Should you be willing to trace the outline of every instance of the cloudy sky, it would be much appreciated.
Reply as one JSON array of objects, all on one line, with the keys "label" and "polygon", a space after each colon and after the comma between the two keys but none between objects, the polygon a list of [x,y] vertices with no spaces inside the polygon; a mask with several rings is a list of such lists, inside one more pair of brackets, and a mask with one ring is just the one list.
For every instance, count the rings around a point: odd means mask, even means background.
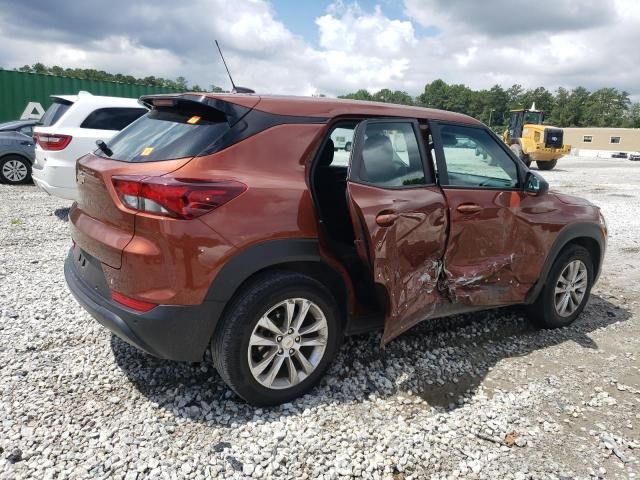
[{"label": "cloudy sky", "polygon": [[593,89],[609,85],[630,92],[635,100],[640,100],[640,2],[636,0],[394,0],[329,1],[313,0],[166,0],[144,1],[133,0],[0,0],[0,68],[11,68],[36,62],[67,67],[86,67],[141,76],[185,77],[192,83],[230,87],[212,40],[216,38],[221,42],[236,83],[253,88],[259,92],[338,95],[364,88],[375,90],[386,87],[419,94],[426,83],[438,78],[479,88],[519,83],[527,87],[543,85],[551,89],[581,85]]}]

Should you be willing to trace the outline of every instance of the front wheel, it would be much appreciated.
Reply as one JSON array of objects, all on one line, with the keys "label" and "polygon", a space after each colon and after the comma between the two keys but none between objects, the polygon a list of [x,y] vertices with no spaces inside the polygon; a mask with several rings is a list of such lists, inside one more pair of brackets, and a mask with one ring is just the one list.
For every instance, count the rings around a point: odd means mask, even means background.
[{"label": "front wheel", "polygon": [[574,245],[561,252],[551,268],[546,284],[535,303],[529,307],[529,315],[533,321],[544,328],[556,328],[568,326],[580,315],[588,300],[593,282],[593,260],[586,248]]},{"label": "front wheel", "polygon": [[11,155],[0,160],[0,181],[14,185],[31,182],[31,165],[28,160],[19,156]]},{"label": "front wheel", "polygon": [[543,170],[552,170],[557,164],[557,160],[552,160],[548,161],[536,161],[538,169]]},{"label": "front wheel", "polygon": [[216,368],[225,383],[247,402],[256,405],[275,405],[290,401],[308,391],[319,381],[335,354],[342,338],[339,315],[334,298],[324,286],[313,278],[295,273],[278,272],[260,276],[243,290],[228,308],[212,341],[212,354]]}]

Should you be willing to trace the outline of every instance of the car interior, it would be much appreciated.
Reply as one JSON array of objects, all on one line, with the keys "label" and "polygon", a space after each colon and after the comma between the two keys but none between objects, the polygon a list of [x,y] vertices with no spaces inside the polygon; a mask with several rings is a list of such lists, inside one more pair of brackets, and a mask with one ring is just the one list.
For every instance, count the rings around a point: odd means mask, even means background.
[{"label": "car interior", "polygon": [[[340,122],[333,127],[320,152],[312,172],[312,188],[316,201],[323,236],[331,251],[350,273],[358,297],[370,303],[375,299],[372,277],[358,255],[354,242],[355,236],[347,192],[347,178],[349,174],[349,158],[351,151],[343,152],[335,146],[332,136],[334,131],[339,130],[341,135],[350,130],[352,136],[359,121]],[[363,161],[357,172],[352,173],[361,183],[370,184],[384,188],[393,188],[425,183],[424,172],[419,148],[415,141],[415,137],[410,123],[398,124],[398,130],[390,130],[388,121],[385,126],[379,126],[374,123],[367,126],[362,154]],[[428,141],[430,137],[426,125],[420,127],[423,137]],[[412,135],[403,135],[402,128],[408,129]],[[431,149],[427,156],[431,160]]]}]

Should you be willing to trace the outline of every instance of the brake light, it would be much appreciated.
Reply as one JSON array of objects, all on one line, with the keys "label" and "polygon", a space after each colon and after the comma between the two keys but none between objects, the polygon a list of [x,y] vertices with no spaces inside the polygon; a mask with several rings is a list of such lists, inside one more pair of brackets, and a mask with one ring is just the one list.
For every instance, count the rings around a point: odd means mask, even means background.
[{"label": "brake light", "polygon": [[118,303],[134,310],[142,312],[147,312],[157,306],[156,304],[139,300],[134,299],[118,292],[112,290],[111,295],[112,299]]},{"label": "brake light", "polygon": [[66,135],[35,133],[34,138],[38,144],[43,150],[58,151],[64,150],[68,146],[72,139],[72,136]]},{"label": "brake light", "polygon": [[128,208],[157,215],[186,219],[192,219],[214,210],[246,191],[247,186],[239,182],[230,180],[212,181],[204,181],[196,179],[182,179],[158,177],[130,176],[113,176],[112,181],[115,189],[122,203]]}]

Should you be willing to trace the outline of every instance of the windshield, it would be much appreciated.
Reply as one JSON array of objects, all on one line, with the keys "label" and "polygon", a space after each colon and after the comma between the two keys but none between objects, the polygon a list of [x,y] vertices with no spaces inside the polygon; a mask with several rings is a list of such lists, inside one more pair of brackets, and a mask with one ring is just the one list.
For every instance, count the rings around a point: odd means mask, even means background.
[{"label": "windshield", "polygon": [[543,118],[543,112],[529,111],[524,113],[524,124],[542,124]]},{"label": "windshield", "polygon": [[101,148],[94,153],[99,156],[130,162],[145,162],[197,156],[230,129],[225,115],[221,112],[214,109],[198,105],[181,105],[177,107],[160,107],[139,118],[111,139],[108,143],[108,147],[111,151],[111,155],[107,155]]}]

